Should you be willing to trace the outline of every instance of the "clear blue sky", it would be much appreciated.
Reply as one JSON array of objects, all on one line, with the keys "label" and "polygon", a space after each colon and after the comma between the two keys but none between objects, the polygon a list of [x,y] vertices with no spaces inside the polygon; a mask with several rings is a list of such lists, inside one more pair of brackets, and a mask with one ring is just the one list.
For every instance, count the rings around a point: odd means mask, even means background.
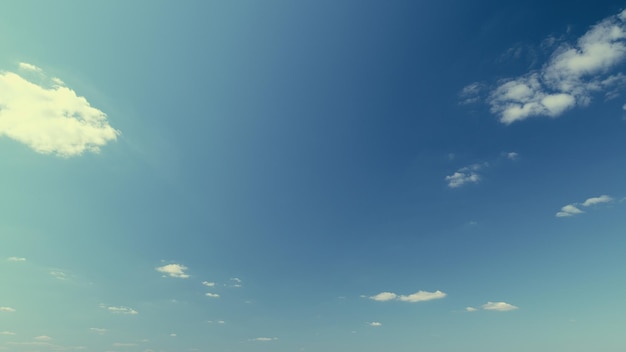
[{"label": "clear blue sky", "polygon": [[626,347],[626,282],[626,137],[626,3],[611,1],[330,1],[113,1],[83,2],[7,1],[0,10],[0,351],[110,351],[127,352],[192,351],[483,352],[624,351]]}]

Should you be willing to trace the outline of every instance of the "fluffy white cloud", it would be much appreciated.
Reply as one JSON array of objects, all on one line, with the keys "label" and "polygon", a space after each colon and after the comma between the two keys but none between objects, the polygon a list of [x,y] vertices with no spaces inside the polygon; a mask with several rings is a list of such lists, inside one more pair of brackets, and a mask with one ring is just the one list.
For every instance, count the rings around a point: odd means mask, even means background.
[{"label": "fluffy white cloud", "polygon": [[213,293],[207,292],[209,293],[204,294],[208,297],[213,298],[219,298],[220,296],[219,294]]},{"label": "fluffy white cloud", "polygon": [[166,275],[163,276],[168,276],[176,278],[189,278],[190,276],[184,272],[188,269],[186,266],[179,264],[170,264],[159,267],[156,268],[157,271],[162,273]]},{"label": "fluffy white cloud", "polygon": [[389,292],[382,292],[378,294],[370,297],[369,298],[376,301],[386,301],[393,300],[397,298],[397,296],[395,293]]},{"label": "fluffy white cloud", "polygon": [[1,306],[0,308],[0,312],[15,312],[16,310],[14,308],[5,306]]},{"label": "fluffy white cloud", "polygon": [[277,340],[279,339],[276,337],[271,337],[273,338],[267,337],[259,337],[252,339],[252,341],[256,341],[265,342]]},{"label": "fluffy white cloud", "polygon": [[26,261],[26,258],[20,257],[9,257],[8,256],[7,261],[16,262],[21,262]]},{"label": "fluffy white cloud", "polygon": [[373,296],[371,296],[368,298],[377,301],[387,301],[396,300],[406,302],[414,303],[423,301],[427,301],[446,297],[447,294],[439,290],[434,292],[423,291],[419,291],[415,293],[408,295],[398,295],[392,292],[383,292]]},{"label": "fluffy white cloud", "polygon": [[5,136],[27,145],[36,152],[44,154],[52,154],[63,157],[69,157],[81,155],[86,151],[98,153],[101,147],[112,141],[116,140],[120,132],[109,125],[106,114],[95,108],[83,97],[79,96],[71,89],[65,86],[61,80],[57,79],[50,80],[46,77],[41,69],[33,65],[25,63],[20,63],[18,68],[29,73],[37,73],[40,79],[50,81],[47,86],[37,84],[29,81],[16,73],[0,71],[0,136]]},{"label": "fluffy white cloud", "polygon": [[561,211],[556,213],[556,217],[568,217],[583,213],[583,211],[577,207],[580,206],[587,207],[594,206],[600,204],[613,202],[613,198],[607,195],[600,195],[602,196],[588,198],[584,202],[580,203],[575,203],[569,204],[561,208]]},{"label": "fluffy white cloud", "polygon": [[469,166],[461,168],[451,175],[444,178],[448,183],[448,187],[453,188],[457,188],[466,184],[471,183],[478,183],[481,179],[477,171],[481,170],[484,166],[484,164],[474,164]]},{"label": "fluffy white cloud", "polygon": [[214,287],[215,285],[215,283],[213,282],[204,281],[203,280],[202,285],[209,287]]},{"label": "fluffy white cloud", "polygon": [[[554,48],[550,59],[538,70],[532,71],[518,77],[502,81],[492,90],[487,99],[493,113],[499,116],[501,123],[509,124],[535,116],[544,116],[555,117],[576,106],[585,106],[589,104],[594,93],[605,92],[608,99],[616,96],[616,88],[626,85],[626,76],[620,73],[612,74],[610,72],[626,59],[626,11],[619,14],[608,17],[593,26],[573,44],[563,44]],[[461,90],[460,97],[462,102],[475,101],[476,94],[472,95],[478,83],[473,83]]]},{"label": "fluffy white cloud", "polygon": [[378,327],[382,326],[382,323],[374,321],[374,322],[367,323],[369,324],[367,325],[374,327]]},{"label": "fluffy white cloud", "polygon": [[398,300],[406,302],[410,302],[412,303],[431,300],[444,298],[447,294],[439,290],[434,292],[421,291],[408,295],[402,295],[398,297]]},{"label": "fluffy white cloud", "polygon": [[572,204],[568,204],[570,205],[563,206],[560,211],[556,213],[556,217],[567,217],[583,213],[583,211],[578,208],[574,205]]},{"label": "fluffy white cloud", "polygon": [[500,311],[509,311],[518,309],[519,308],[511,304],[504,302],[487,302],[486,304],[482,305],[483,310]]},{"label": "fluffy white cloud", "polygon": [[464,309],[468,312],[473,312],[477,311],[477,309],[473,307],[467,307]]},{"label": "fluffy white cloud", "polygon": [[582,203],[582,205],[586,207],[598,204],[612,202],[613,198],[607,195],[600,195],[602,196],[589,198]]},{"label": "fluffy white cloud", "polygon": [[109,311],[116,314],[120,314],[135,315],[139,313],[135,310],[131,308],[122,306],[111,306],[107,307],[108,312]]}]

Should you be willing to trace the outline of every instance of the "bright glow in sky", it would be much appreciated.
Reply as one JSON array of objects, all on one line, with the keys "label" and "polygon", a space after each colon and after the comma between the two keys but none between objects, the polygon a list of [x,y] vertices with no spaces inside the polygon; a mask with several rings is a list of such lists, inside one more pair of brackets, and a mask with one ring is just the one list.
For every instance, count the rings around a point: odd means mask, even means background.
[{"label": "bright glow in sky", "polygon": [[518,2],[318,1],[243,1],[137,2],[58,2],[12,1],[0,11],[0,174],[3,187],[0,209],[0,351],[114,351],[118,352],[197,351],[295,351],[576,352],[625,350],[626,283],[621,280],[626,263],[626,10],[614,1],[574,2]]}]

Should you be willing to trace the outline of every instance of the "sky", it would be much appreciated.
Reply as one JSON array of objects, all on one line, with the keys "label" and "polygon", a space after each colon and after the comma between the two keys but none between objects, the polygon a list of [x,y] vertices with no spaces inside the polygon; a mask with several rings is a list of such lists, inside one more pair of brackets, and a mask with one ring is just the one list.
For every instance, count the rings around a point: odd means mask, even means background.
[{"label": "sky", "polygon": [[24,0],[2,2],[0,10],[0,352],[88,351],[147,352],[174,351],[273,352],[308,351],[369,352],[380,351],[479,352],[625,351],[626,287],[624,276],[626,241],[626,3],[615,1],[355,1],[150,1],[49,2]]}]

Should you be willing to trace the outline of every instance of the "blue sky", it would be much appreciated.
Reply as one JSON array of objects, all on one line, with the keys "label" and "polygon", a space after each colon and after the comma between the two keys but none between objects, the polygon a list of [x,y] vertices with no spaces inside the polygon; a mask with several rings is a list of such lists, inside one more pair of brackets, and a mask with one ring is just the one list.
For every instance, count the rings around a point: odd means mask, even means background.
[{"label": "blue sky", "polygon": [[72,2],[13,1],[0,5],[0,195],[0,351],[383,351],[623,351],[626,346],[626,286],[623,281],[626,217],[626,138],[626,19],[625,4],[613,1],[521,2],[312,1]]}]

